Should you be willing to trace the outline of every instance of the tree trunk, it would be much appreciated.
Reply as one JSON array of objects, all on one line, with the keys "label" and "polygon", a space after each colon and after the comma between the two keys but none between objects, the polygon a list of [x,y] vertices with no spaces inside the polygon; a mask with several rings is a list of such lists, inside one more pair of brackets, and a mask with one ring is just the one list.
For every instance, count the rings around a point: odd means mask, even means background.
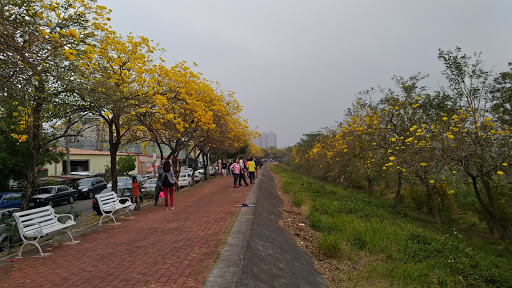
[{"label": "tree trunk", "polygon": [[441,224],[441,220],[440,215],[439,206],[433,185],[430,185],[430,183],[424,183],[431,201],[431,207],[433,216],[437,224]]},{"label": "tree trunk", "polygon": [[205,181],[208,180],[209,174],[209,165],[208,161],[209,157],[208,158],[207,153],[203,152],[202,153],[203,163],[204,175],[204,179]]},{"label": "tree trunk", "polygon": [[367,193],[368,197],[372,197],[373,191],[373,182],[371,178],[369,176],[367,179]]},{"label": "tree trunk", "polygon": [[492,191],[490,191],[490,187],[487,183],[483,183],[484,187],[487,193],[489,204],[486,204],[482,197],[480,192],[478,188],[477,177],[470,175],[472,182],[474,191],[477,199],[479,203],[482,208],[490,218],[492,222],[500,234],[502,238],[509,242],[512,247],[512,235],[508,231],[506,227],[498,218],[495,214],[495,209],[494,204],[492,200]]},{"label": "tree trunk", "polygon": [[70,149],[69,145],[70,145],[69,141],[69,137],[67,136],[65,136],[66,150],[66,173],[68,176],[71,172],[70,159]]},{"label": "tree trunk", "polygon": [[30,197],[37,186],[37,170],[38,160],[41,149],[41,139],[40,139],[42,128],[42,106],[43,106],[41,98],[43,92],[44,94],[45,86],[40,79],[38,85],[36,88],[36,92],[35,101],[32,110],[32,122],[28,132],[28,136],[30,147],[30,161],[27,173],[27,184],[22,194],[21,205],[21,210],[29,210]]},{"label": "tree trunk", "polygon": [[397,187],[394,199],[394,207],[397,208],[402,202],[401,190],[402,184],[402,172],[400,169],[398,172]]},{"label": "tree trunk", "polygon": [[[117,168],[117,154],[119,147],[120,143],[121,142],[117,141],[120,135],[119,134],[119,129],[116,129],[115,134],[114,131],[113,127],[114,125],[114,121],[109,121],[108,123],[109,131],[110,159],[111,171],[112,191],[117,193],[117,175],[118,177]],[[115,141],[114,137],[116,137]]]}]

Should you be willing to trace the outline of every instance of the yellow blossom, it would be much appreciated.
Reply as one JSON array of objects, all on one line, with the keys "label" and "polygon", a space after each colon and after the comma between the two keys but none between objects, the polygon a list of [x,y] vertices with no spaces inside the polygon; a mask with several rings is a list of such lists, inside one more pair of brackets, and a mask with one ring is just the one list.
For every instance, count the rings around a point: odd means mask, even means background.
[{"label": "yellow blossom", "polygon": [[499,175],[503,175],[505,173],[502,171],[497,171],[498,176]]},{"label": "yellow blossom", "polygon": [[420,164],[420,165],[425,167],[426,165],[427,167],[427,163],[423,163],[425,162],[421,163]]}]

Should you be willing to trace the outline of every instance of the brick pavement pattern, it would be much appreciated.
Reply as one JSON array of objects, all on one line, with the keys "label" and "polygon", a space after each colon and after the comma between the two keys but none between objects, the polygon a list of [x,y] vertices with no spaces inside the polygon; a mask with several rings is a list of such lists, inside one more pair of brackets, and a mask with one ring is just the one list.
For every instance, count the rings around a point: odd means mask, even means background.
[{"label": "brick pavement pattern", "polygon": [[75,245],[58,245],[53,248],[52,254],[42,258],[26,256],[16,262],[8,263],[0,268],[0,287],[202,287],[215,259],[229,233],[229,229],[240,209],[237,205],[242,203],[246,200],[251,187],[232,188],[232,177],[226,177],[206,182],[190,190],[177,194],[174,199],[175,209],[166,211],[163,201],[159,201],[158,206],[147,206],[133,215],[133,219],[119,219],[120,225],[104,225],[88,232],[78,238],[81,242]]}]

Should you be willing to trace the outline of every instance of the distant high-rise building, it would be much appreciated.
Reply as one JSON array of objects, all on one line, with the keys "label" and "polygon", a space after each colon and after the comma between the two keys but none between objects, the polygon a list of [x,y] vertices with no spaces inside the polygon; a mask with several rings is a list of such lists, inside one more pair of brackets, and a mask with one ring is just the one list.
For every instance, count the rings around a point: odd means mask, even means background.
[{"label": "distant high-rise building", "polygon": [[260,136],[261,137],[256,138],[253,143],[257,146],[261,148],[277,147],[277,134],[276,134],[272,132],[262,132]]}]

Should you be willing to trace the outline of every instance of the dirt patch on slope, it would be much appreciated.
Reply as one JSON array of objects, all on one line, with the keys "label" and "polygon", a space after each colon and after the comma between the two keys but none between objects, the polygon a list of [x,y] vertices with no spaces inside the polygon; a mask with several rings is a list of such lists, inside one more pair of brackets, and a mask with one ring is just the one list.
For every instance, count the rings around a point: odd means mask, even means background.
[{"label": "dirt patch on slope", "polygon": [[361,268],[361,263],[355,264],[347,260],[327,258],[317,249],[317,243],[321,236],[320,232],[312,230],[306,217],[308,210],[307,205],[300,207],[295,207],[292,203],[292,197],[282,190],[282,184],[279,178],[274,174],[275,179],[279,193],[284,202],[283,210],[283,219],[279,222],[282,226],[295,236],[296,241],[299,246],[310,254],[315,262],[315,266],[322,275],[330,287],[346,287],[350,283],[365,287],[368,283],[362,283],[356,279],[358,272]]}]

